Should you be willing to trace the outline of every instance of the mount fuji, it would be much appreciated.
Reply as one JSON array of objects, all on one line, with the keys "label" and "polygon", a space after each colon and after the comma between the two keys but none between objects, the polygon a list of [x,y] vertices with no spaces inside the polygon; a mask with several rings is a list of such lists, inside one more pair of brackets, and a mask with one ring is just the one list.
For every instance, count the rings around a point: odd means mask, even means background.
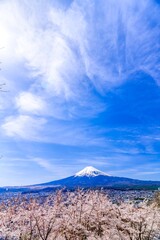
[{"label": "mount fuji", "polygon": [[89,167],[86,167],[82,170],[76,173],[75,175],[62,179],[41,184],[35,185],[33,186],[44,187],[60,187],[60,188],[64,187],[72,189],[75,188],[103,188],[126,189],[157,189],[160,185],[160,181],[146,181],[121,177],[111,176],[106,173],[99,170],[91,166],[87,166]]},{"label": "mount fuji", "polygon": [[94,177],[102,175],[103,176],[109,176],[109,175],[91,166],[87,166],[89,167],[86,167],[82,170],[78,172],[73,176],[78,177],[86,177],[84,176],[89,177]]},{"label": "mount fuji", "polygon": [[91,166],[88,166],[74,175],[66,178],[45,183],[27,186],[21,187],[12,187],[2,188],[1,187],[0,192],[12,191],[11,192],[15,191],[22,192],[31,192],[50,191],[54,191],[61,188],[74,189],[78,188],[82,188],[86,189],[90,188],[94,189],[99,188],[113,189],[124,190],[137,190],[145,189],[148,190],[157,190],[160,186],[160,181],[146,181],[121,177],[111,176],[106,173],[99,170]]}]

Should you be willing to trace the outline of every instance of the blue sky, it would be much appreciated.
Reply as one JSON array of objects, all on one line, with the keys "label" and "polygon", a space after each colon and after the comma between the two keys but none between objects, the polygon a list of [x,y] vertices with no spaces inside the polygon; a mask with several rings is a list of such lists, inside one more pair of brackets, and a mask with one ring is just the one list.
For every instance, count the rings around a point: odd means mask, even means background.
[{"label": "blue sky", "polygon": [[122,176],[141,179],[160,180],[160,36],[160,2],[155,0],[98,0],[56,0],[52,1],[46,0],[1,0],[0,5],[0,56],[1,62],[0,83],[6,83],[4,88],[5,92],[0,93],[0,151],[1,155],[0,164],[0,186],[9,185],[21,185],[44,182],[65,177],[71,175],[85,167],[91,165],[114,176]]}]

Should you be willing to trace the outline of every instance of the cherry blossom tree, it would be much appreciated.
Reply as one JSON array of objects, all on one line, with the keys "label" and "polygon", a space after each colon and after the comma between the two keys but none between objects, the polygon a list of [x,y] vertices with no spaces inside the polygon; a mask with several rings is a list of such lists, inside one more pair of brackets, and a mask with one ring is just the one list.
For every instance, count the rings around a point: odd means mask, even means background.
[{"label": "cherry blossom tree", "polygon": [[3,240],[56,240],[92,240],[96,239],[101,240],[156,240],[160,239],[160,209],[154,203],[150,204],[143,202],[138,205],[131,203],[122,203],[119,205],[112,203],[103,191],[87,191],[79,190],[72,192],[65,192],[61,190],[55,194],[51,195],[44,200],[40,198],[33,198],[29,199],[20,197],[1,203],[0,208],[0,239]]}]

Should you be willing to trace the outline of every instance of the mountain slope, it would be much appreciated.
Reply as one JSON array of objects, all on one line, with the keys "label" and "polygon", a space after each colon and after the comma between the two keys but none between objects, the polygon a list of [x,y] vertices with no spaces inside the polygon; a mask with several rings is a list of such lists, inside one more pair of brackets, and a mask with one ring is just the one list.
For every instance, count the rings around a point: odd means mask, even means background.
[{"label": "mountain slope", "polygon": [[27,186],[20,187],[5,187],[0,189],[0,192],[22,192],[24,193],[29,192],[29,193],[33,192],[50,191],[56,191],[56,189],[63,188],[71,189],[80,188],[98,188],[119,189],[123,190],[132,189],[143,189],[150,190],[148,189],[157,190],[160,186],[160,181],[145,181],[134,179],[133,179],[122,177],[111,176],[93,167],[89,166],[80,171],[74,175],[66,178],[49,182],[45,183]]},{"label": "mountain slope", "polygon": [[79,172],[72,176],[62,179],[41,184],[37,185],[40,186],[46,187],[51,186],[58,187],[77,188],[77,187],[84,188],[92,188],[101,187],[123,189],[127,188],[134,189],[143,189],[141,188],[147,189],[145,188],[152,189],[157,189],[160,185],[160,181],[145,181],[133,179],[122,177],[109,176],[109,175],[97,169],[90,166],[85,168]]}]

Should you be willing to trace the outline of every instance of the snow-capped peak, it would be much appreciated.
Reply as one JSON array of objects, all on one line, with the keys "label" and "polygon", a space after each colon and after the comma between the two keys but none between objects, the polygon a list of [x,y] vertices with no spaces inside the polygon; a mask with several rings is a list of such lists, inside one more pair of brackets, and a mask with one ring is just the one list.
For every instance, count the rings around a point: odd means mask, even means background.
[{"label": "snow-capped peak", "polygon": [[87,166],[89,167],[86,167],[82,170],[76,173],[75,176],[76,177],[82,177],[86,176],[89,177],[93,177],[101,175],[106,176],[110,176],[105,173],[91,166]]}]

